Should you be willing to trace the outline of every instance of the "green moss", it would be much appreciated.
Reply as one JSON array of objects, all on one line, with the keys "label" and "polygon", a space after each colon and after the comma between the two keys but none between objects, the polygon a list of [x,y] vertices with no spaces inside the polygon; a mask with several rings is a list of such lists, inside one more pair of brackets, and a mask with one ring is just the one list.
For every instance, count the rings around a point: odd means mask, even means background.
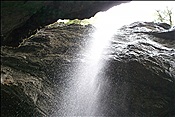
[{"label": "green moss", "polygon": [[65,23],[68,24],[77,24],[86,25],[91,24],[89,19],[80,20],[78,19],[73,19],[75,20],[70,20],[67,22]]}]

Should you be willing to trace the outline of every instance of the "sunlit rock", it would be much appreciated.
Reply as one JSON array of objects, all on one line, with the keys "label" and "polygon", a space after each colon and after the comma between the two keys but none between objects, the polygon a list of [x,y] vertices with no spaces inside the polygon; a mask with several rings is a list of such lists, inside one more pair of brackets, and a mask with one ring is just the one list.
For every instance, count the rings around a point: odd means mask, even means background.
[{"label": "sunlit rock", "polygon": [[[133,28],[136,27],[138,31],[135,31],[135,33],[143,33],[151,35],[155,35],[153,36],[160,38],[167,40],[175,41],[175,31],[173,27],[171,28],[168,24],[164,23],[160,23],[146,22],[140,23],[140,22],[137,24],[133,23],[131,27],[129,28]],[[138,28],[137,26],[141,27],[143,28]],[[146,30],[143,30],[144,29]]]}]

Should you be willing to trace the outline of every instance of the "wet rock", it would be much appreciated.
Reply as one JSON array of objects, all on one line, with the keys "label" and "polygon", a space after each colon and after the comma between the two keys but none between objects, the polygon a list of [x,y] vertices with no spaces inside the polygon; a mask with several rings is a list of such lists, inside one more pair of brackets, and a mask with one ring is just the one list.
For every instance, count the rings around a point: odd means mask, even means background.
[{"label": "wet rock", "polygon": [[[143,33],[156,36],[156,37],[170,40],[175,41],[175,30],[169,30],[171,31],[159,32],[140,32],[139,33]],[[137,32],[135,32],[137,33],[139,32]]]},{"label": "wet rock", "polygon": [[132,28],[136,26],[142,27],[146,27],[152,30],[137,31],[134,33],[143,33],[151,35],[154,35],[156,37],[169,40],[175,41],[175,32],[174,28],[169,27],[171,26],[166,26],[169,24],[164,23],[160,23],[146,22],[142,22],[144,23],[140,23],[131,27]]},{"label": "wet rock", "polygon": [[63,84],[59,75],[66,75],[67,70],[69,69],[73,62],[78,60],[78,51],[85,46],[88,41],[86,39],[90,38],[90,35],[93,30],[91,26],[83,26],[71,24],[72,25],[67,25],[55,28],[56,27],[49,27],[49,26],[38,31],[36,34],[25,40],[17,47],[10,47],[2,46],[1,49],[1,85],[2,93],[1,100],[3,100],[1,108],[2,112],[2,116],[6,117],[7,116],[48,116],[52,114],[55,110],[56,100],[54,99],[56,96],[54,91],[59,92]]},{"label": "wet rock", "polygon": [[[143,33],[136,33],[134,32],[155,31],[166,31],[165,29],[153,23],[139,22],[132,23],[134,24],[124,26],[115,33],[111,41],[111,44],[104,53],[101,59],[106,63],[99,73],[98,84],[101,97],[99,97],[97,111],[94,115],[99,116],[119,116],[123,117],[130,116],[146,116],[150,117],[155,116],[175,116],[175,47],[175,42],[166,40],[163,43],[161,38]],[[77,65],[81,63],[84,56],[85,49],[91,42],[93,38],[92,34],[96,29],[91,25],[82,26],[77,24],[73,24],[69,25],[65,25],[47,26],[37,31],[37,33],[26,39],[17,47],[11,47],[1,46],[1,86],[3,97],[0,97],[3,101],[1,105],[2,116],[23,116],[25,111],[25,116],[51,116],[60,111],[62,96],[68,89],[66,82],[70,81],[73,76],[75,71],[77,71]],[[17,108],[11,108],[15,106]]]},{"label": "wet rock", "polygon": [[167,30],[171,28],[171,26],[169,24],[165,23],[157,23],[158,26],[162,27]]},{"label": "wet rock", "polygon": [[[151,26],[153,25],[149,23],[145,23],[141,27],[142,22],[136,22],[130,25],[122,27],[114,37],[111,45],[113,49],[109,48],[109,57],[110,59],[107,65],[104,69],[104,75],[109,79],[109,86],[113,86],[112,90],[113,89],[117,89],[111,92],[107,90],[104,94],[104,97],[111,94],[111,96],[107,96],[110,98],[107,103],[108,107],[119,108],[119,113],[118,111],[119,116],[174,116],[175,114],[175,110],[174,112],[175,107],[174,103],[175,97],[175,89],[174,91],[175,83],[175,50],[174,46],[169,46],[175,44],[174,40],[173,42],[166,41],[166,45],[160,43],[161,38],[157,38],[156,36],[152,35],[147,35],[144,33],[132,33],[138,31],[144,31],[148,29],[147,25]],[[113,110],[103,110],[108,116],[112,113],[113,116],[118,113],[115,113],[115,109]],[[101,104],[104,104],[105,98],[102,98]],[[121,92],[118,92],[118,88],[122,90]],[[155,28],[157,24],[153,24]],[[114,97],[118,95],[118,99]],[[116,105],[114,104],[116,101]],[[128,27],[135,27],[131,28]],[[154,30],[154,28],[151,29]]]}]

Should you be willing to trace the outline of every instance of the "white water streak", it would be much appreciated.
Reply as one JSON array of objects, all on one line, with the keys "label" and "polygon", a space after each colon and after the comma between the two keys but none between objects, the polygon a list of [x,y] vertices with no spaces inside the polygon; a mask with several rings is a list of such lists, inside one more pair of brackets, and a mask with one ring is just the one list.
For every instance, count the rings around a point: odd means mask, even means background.
[{"label": "white water streak", "polygon": [[[93,36],[93,40],[89,47],[86,48],[86,54],[85,52],[86,57],[84,59],[86,63],[80,63],[80,64],[75,74],[71,79],[73,80],[67,84],[71,87],[65,93],[63,98],[65,100],[62,102],[63,114],[65,116],[93,116],[98,109],[98,99],[100,87],[100,85],[98,85],[100,80],[97,81],[100,70],[103,66],[104,64],[101,60],[104,51],[106,47],[110,44],[109,41],[112,37],[113,36],[115,31],[122,26],[139,20],[144,20],[144,22],[146,18],[149,18],[144,11],[144,6],[146,6],[144,3],[134,4],[134,2],[130,2],[132,3],[126,3],[113,8],[108,11],[109,14],[104,14],[102,18],[101,16],[99,21],[98,19],[95,25],[97,29],[94,33]],[[149,10],[149,2],[146,9]],[[100,84],[103,84],[102,80]]]},{"label": "white water streak", "polygon": [[79,67],[76,72],[74,76],[71,79],[73,80],[67,85],[72,85],[69,89],[69,91],[65,94],[63,103],[64,103],[63,109],[64,111],[64,115],[67,116],[93,116],[97,110],[98,108],[98,104],[97,102],[99,93],[100,85],[98,85],[103,83],[99,83],[100,80],[97,81],[100,70],[103,66],[104,64],[101,60],[104,49],[109,45],[109,41],[112,37],[114,33],[113,31],[115,30],[111,29],[108,29],[106,25],[105,29],[104,27],[96,27],[97,29],[94,33],[92,42],[89,47],[87,47],[85,55],[87,56],[84,59],[85,63],[80,63]]}]

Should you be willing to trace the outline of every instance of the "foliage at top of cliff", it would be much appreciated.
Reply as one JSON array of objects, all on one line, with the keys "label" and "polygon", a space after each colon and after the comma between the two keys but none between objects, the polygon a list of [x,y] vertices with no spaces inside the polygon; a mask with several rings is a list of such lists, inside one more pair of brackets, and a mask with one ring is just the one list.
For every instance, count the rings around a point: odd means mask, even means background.
[{"label": "foliage at top of cliff", "polygon": [[90,19],[86,19],[82,20],[76,19],[72,20],[68,19],[63,20],[59,19],[58,21],[51,24],[45,27],[52,28],[58,28],[56,27],[61,26],[73,24],[83,25],[87,25],[92,24],[92,21]]}]

